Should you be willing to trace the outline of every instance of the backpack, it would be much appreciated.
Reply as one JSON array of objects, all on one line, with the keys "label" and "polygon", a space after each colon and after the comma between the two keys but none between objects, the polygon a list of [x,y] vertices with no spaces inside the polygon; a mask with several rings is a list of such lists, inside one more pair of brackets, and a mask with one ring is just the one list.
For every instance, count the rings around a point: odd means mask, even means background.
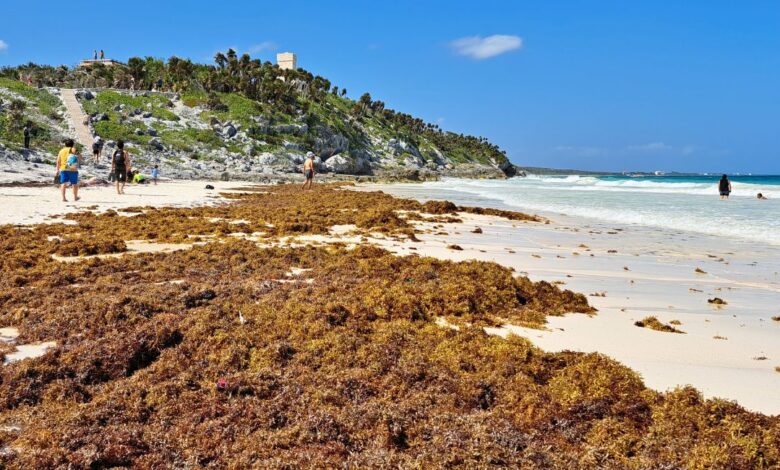
[{"label": "backpack", "polygon": [[117,167],[123,167],[126,165],[125,158],[125,152],[122,150],[117,150],[114,154],[114,162]]},{"label": "backpack", "polygon": [[69,171],[77,171],[79,167],[79,163],[78,158],[76,155],[72,154],[67,157],[66,165]]}]

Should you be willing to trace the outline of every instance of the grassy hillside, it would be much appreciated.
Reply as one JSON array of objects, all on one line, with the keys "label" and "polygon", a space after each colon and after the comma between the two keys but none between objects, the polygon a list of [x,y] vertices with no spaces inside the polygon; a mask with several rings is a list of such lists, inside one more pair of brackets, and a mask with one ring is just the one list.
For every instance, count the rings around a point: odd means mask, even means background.
[{"label": "grassy hillside", "polygon": [[33,127],[32,148],[49,152],[53,151],[61,144],[62,134],[65,125],[62,116],[61,102],[59,98],[46,90],[29,86],[19,81],[0,77],[0,143],[12,149],[21,149],[23,145],[23,128],[26,122],[31,122]]},{"label": "grassy hillside", "polygon": [[[0,71],[8,88],[24,87],[16,78],[25,77],[37,85],[62,87],[134,89],[145,94],[111,91],[99,92],[94,100],[82,100],[85,111],[91,115],[106,115],[94,123],[95,133],[107,140],[122,139],[136,144],[143,151],[160,151],[159,140],[167,150],[175,152],[204,152],[217,150],[249,157],[264,152],[280,154],[293,150],[298,152],[313,151],[325,160],[338,154],[361,168],[411,167],[439,170],[466,163],[483,165],[503,170],[511,167],[503,151],[485,139],[445,131],[410,115],[389,109],[366,93],[356,100],[349,98],[345,90],[331,84],[328,80],[303,70],[281,70],[277,66],[229,51],[215,56],[215,65],[197,64],[174,57],[168,60],[131,58],[126,66],[67,69],[30,64]],[[241,131],[240,142],[230,142],[234,134],[225,135],[226,125]],[[157,131],[149,133],[137,127],[142,124]],[[145,112],[148,120],[140,123],[138,117]],[[181,123],[183,112],[189,117]]]}]

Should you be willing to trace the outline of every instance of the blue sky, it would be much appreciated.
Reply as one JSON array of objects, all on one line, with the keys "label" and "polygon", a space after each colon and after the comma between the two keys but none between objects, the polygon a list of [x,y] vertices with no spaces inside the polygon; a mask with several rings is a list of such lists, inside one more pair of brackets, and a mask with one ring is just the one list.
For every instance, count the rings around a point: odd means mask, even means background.
[{"label": "blue sky", "polygon": [[[505,149],[513,162],[523,165],[609,170],[657,170],[780,173],[780,1],[490,1],[392,1],[268,2],[237,0],[221,2],[142,0],[133,2],[4,0],[1,7],[0,64],[11,65],[30,61],[52,64],[73,64],[102,47],[110,57],[125,60],[132,55],[179,56],[207,62],[216,51],[232,47],[269,61],[278,51],[296,51],[301,67],[326,77],[356,97],[367,91],[393,108],[437,122],[448,130],[485,136]],[[68,23],[75,26],[65,35]]]}]

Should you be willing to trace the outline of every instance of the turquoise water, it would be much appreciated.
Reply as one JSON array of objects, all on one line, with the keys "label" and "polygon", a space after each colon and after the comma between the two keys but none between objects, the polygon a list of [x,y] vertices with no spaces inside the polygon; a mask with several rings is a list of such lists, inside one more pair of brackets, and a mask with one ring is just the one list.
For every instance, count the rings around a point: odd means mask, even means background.
[{"label": "turquoise water", "polygon": [[[685,183],[709,185],[717,184],[722,175],[692,175],[690,176],[643,176],[639,177],[623,176],[601,176],[596,178],[603,181],[645,181],[659,183],[667,183],[678,184]],[[780,186],[780,175],[728,175],[733,184],[738,183],[747,185],[766,186]]]},{"label": "turquoise water", "polygon": [[[433,194],[438,190],[475,196],[494,201],[498,204],[528,211],[584,217],[604,221],[692,232],[780,246],[780,176],[731,176],[733,191],[729,200],[721,201],[718,194],[719,175],[707,176],[663,176],[641,177],[617,176],[533,176],[506,180],[472,180],[450,179],[423,184]],[[762,192],[770,200],[756,200],[756,194]]]}]

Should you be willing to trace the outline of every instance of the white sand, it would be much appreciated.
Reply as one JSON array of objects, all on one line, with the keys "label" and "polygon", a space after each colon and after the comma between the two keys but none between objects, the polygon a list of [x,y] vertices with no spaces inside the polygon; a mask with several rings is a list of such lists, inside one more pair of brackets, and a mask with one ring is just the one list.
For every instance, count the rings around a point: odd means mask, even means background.
[{"label": "white sand", "polygon": [[[465,214],[463,224],[445,224],[443,230],[425,222],[421,227],[448,235],[419,234],[420,243],[371,239],[397,254],[416,254],[452,260],[478,259],[497,262],[533,279],[564,282],[562,287],[586,294],[590,303],[600,310],[596,316],[576,314],[550,318],[546,331],[510,326],[489,333],[505,335],[511,332],[528,338],[547,351],[569,350],[604,353],[639,372],[649,387],[662,391],[689,384],[702,391],[705,396],[735,400],[746,408],[770,414],[780,414],[780,374],[773,369],[780,364],[780,323],[770,319],[780,313],[780,259],[773,248],[723,245],[722,240],[636,228],[615,230],[569,219],[562,223],[543,224],[514,222],[490,217]],[[664,333],[634,326],[634,322],[652,314],[665,323],[677,319],[685,334]],[[729,304],[718,309],[706,301],[717,296]],[[464,251],[448,250],[450,243],[460,245]],[[693,272],[698,266],[708,273],[703,275]],[[482,228],[483,234],[470,233],[476,227]],[[588,295],[605,293],[605,297]]]},{"label": "white sand", "polygon": [[8,364],[30,358],[34,358],[42,356],[50,349],[56,347],[56,342],[52,341],[48,342],[38,343],[33,344],[17,345],[16,350],[5,355],[4,363]]},{"label": "white sand", "polygon": [[0,342],[14,345],[15,349],[4,356],[3,363],[8,364],[25,359],[39,357],[43,355],[50,349],[56,347],[56,342],[51,341],[39,343],[19,345],[15,345],[16,338],[20,335],[18,329],[14,327],[4,327],[0,329]]},{"label": "white sand", "polygon": [[[219,192],[229,192],[249,184],[245,182],[170,181],[166,181],[159,184],[127,185],[124,195],[118,195],[113,186],[82,187],[79,192],[80,200],[74,203],[70,188],[66,195],[70,202],[62,202],[60,192],[55,186],[31,187],[17,186],[0,188],[0,224],[28,224],[60,222],[59,216],[66,213],[72,213],[87,210],[88,207],[97,206],[95,210],[102,211],[137,206],[168,206],[185,207],[220,203],[226,200],[219,196]],[[214,186],[215,190],[205,190],[206,183]]]},{"label": "white sand", "polygon": [[150,253],[162,253],[192,249],[193,246],[206,244],[205,242],[185,243],[166,243],[152,242],[144,240],[128,240],[126,243],[127,251],[116,253],[100,254],[84,256],[69,256],[51,255],[52,259],[62,262],[77,262],[92,258],[113,258],[120,257],[131,254]]}]

